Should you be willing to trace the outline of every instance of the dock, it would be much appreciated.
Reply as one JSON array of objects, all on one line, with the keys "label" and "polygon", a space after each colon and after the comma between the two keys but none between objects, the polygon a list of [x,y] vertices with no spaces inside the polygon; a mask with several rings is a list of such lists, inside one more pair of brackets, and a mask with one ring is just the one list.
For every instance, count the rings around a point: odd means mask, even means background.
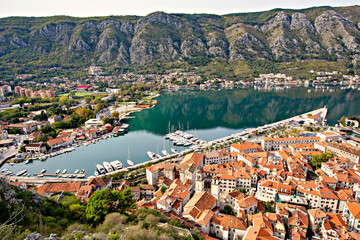
[{"label": "dock", "polygon": [[[181,131],[175,131],[177,132],[167,134],[166,137],[167,138],[168,138],[172,141],[177,142],[179,140],[184,143],[189,143],[194,146],[197,147],[201,146],[202,144],[206,144],[206,141],[199,139],[195,137],[195,138],[197,140],[190,140],[194,138],[194,137],[188,138],[187,138],[183,135],[187,133],[185,133]],[[175,140],[171,138],[176,138],[176,140]],[[180,145],[175,143],[174,145]]]},{"label": "dock", "polygon": [[74,174],[68,173],[70,174],[58,174],[42,173],[44,174],[38,173],[34,173],[35,176],[40,177],[38,176],[49,177],[66,178],[85,178],[86,176],[85,172],[84,174]]}]

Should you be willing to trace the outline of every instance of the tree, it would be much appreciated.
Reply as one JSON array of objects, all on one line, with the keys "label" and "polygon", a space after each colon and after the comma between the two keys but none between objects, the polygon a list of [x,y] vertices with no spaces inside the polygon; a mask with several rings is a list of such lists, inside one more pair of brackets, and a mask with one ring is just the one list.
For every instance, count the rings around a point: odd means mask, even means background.
[{"label": "tree", "polygon": [[161,193],[164,194],[167,189],[164,185],[161,189]]},{"label": "tree", "polygon": [[84,99],[87,105],[88,104],[92,101],[92,98],[90,97],[85,97]]},{"label": "tree", "polygon": [[59,103],[62,105],[68,105],[69,104],[69,100],[67,96],[63,96],[59,98]]},{"label": "tree", "polygon": [[[117,206],[121,205],[120,200],[118,204],[115,204],[115,202],[121,199],[120,194],[118,191],[111,191],[111,190],[107,188],[99,191],[95,192],[95,194],[90,197],[85,210],[85,217],[87,221],[91,222],[96,224],[103,220],[106,215],[110,212],[116,210]],[[131,188],[130,190],[130,195],[131,193]]]},{"label": "tree", "polygon": [[135,200],[134,201],[133,196],[131,193],[132,190],[131,187],[126,187],[120,194],[120,198],[118,206],[118,209],[120,213],[125,213],[130,209],[131,209],[135,208],[135,204],[134,206]]},{"label": "tree", "polygon": [[108,124],[106,123],[112,124],[112,119],[108,118],[103,118],[102,120],[103,124]]},{"label": "tree", "polygon": [[264,202],[264,207],[266,212],[271,212],[272,208],[272,204],[270,202],[266,202],[265,204]]},{"label": "tree", "polygon": [[234,215],[233,210],[230,205],[225,205],[224,207],[224,211],[222,211],[226,214],[230,215]]},{"label": "tree", "polygon": [[103,104],[99,103],[98,103],[95,108],[95,112],[97,112],[102,111],[100,110],[104,108]]},{"label": "tree", "polygon": [[55,122],[51,124],[54,129],[62,129],[63,127],[63,123],[61,122]]},{"label": "tree", "polygon": [[51,126],[47,125],[45,125],[41,127],[41,132],[45,134],[48,133],[52,131],[54,131]]},{"label": "tree", "polygon": [[319,155],[312,155],[312,158],[311,163],[316,169],[321,167],[321,165],[323,162],[327,162],[329,159],[333,157],[333,154],[328,152],[324,152],[326,153],[322,153]]},{"label": "tree", "polygon": [[78,204],[73,204],[69,206],[69,210],[72,216],[72,218],[77,219],[81,218],[83,215],[85,211],[86,207],[82,205]]},{"label": "tree", "polygon": [[111,113],[111,117],[115,119],[118,119],[119,117],[119,112],[118,111],[114,111]]}]

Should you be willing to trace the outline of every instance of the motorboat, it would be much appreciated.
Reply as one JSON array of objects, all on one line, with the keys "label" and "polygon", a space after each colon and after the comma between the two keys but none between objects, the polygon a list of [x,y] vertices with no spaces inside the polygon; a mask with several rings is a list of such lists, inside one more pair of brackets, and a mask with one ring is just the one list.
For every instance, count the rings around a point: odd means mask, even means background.
[{"label": "motorboat", "polygon": [[27,171],[28,170],[24,169],[22,170],[15,175],[20,176],[26,173]]},{"label": "motorboat", "polygon": [[148,151],[147,154],[148,155],[150,159],[155,159],[156,156],[155,153],[154,153],[150,151]]},{"label": "motorboat", "polygon": [[105,161],[104,160],[103,165],[107,172],[109,172],[109,173],[114,171],[114,170],[110,163]]},{"label": "motorboat", "polygon": [[116,170],[119,170],[123,168],[124,167],[122,163],[118,160],[114,160],[116,161],[113,161],[110,163],[112,167]]},{"label": "motorboat", "polygon": [[104,168],[101,164],[97,164],[96,166],[97,170],[100,174],[105,174],[106,172]]}]

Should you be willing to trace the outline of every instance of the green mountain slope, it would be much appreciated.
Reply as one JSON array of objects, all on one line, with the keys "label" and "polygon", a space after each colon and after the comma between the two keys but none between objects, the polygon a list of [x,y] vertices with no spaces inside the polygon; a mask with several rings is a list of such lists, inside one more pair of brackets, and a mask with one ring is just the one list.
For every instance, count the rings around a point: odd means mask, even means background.
[{"label": "green mountain slope", "polygon": [[298,10],[278,9],[262,12],[229,14],[224,16],[205,14],[168,14],[161,12],[155,12],[144,17],[132,16],[119,16],[78,18],[62,16],[32,18],[28,17],[12,17],[0,19],[0,61],[5,69],[28,65],[33,66],[73,66],[84,67],[92,64],[120,66],[147,65],[155,62],[166,63],[174,63],[196,59],[201,61],[205,59],[229,62],[243,60],[249,61],[258,60],[264,60],[280,62],[296,61],[306,59],[317,59],[349,61],[358,60],[360,56],[360,6],[356,6],[336,8],[321,7]]}]

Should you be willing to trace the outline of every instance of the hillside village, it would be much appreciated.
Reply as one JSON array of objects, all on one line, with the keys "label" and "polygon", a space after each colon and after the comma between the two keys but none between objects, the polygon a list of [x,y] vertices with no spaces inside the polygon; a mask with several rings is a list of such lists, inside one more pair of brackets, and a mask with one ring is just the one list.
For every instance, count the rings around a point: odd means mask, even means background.
[{"label": "hillside village", "polygon": [[168,221],[172,220],[179,221],[188,229],[198,229],[204,239],[267,239],[271,240],[282,239],[306,239],[311,236],[315,239],[360,239],[360,170],[359,166],[360,156],[360,139],[340,132],[327,130],[310,137],[294,137],[284,138],[262,137],[259,144],[246,141],[233,144],[229,147],[216,150],[191,153],[182,157],[159,163],[146,168],[146,182],[134,186],[127,180],[121,181],[110,178],[91,178],[83,182],[48,183],[38,186],[14,181],[12,184],[48,197],[62,192],[71,192],[82,201],[86,203],[95,192],[105,188],[110,188],[119,192],[132,185],[132,194],[138,208],[156,209],[164,213]]}]

